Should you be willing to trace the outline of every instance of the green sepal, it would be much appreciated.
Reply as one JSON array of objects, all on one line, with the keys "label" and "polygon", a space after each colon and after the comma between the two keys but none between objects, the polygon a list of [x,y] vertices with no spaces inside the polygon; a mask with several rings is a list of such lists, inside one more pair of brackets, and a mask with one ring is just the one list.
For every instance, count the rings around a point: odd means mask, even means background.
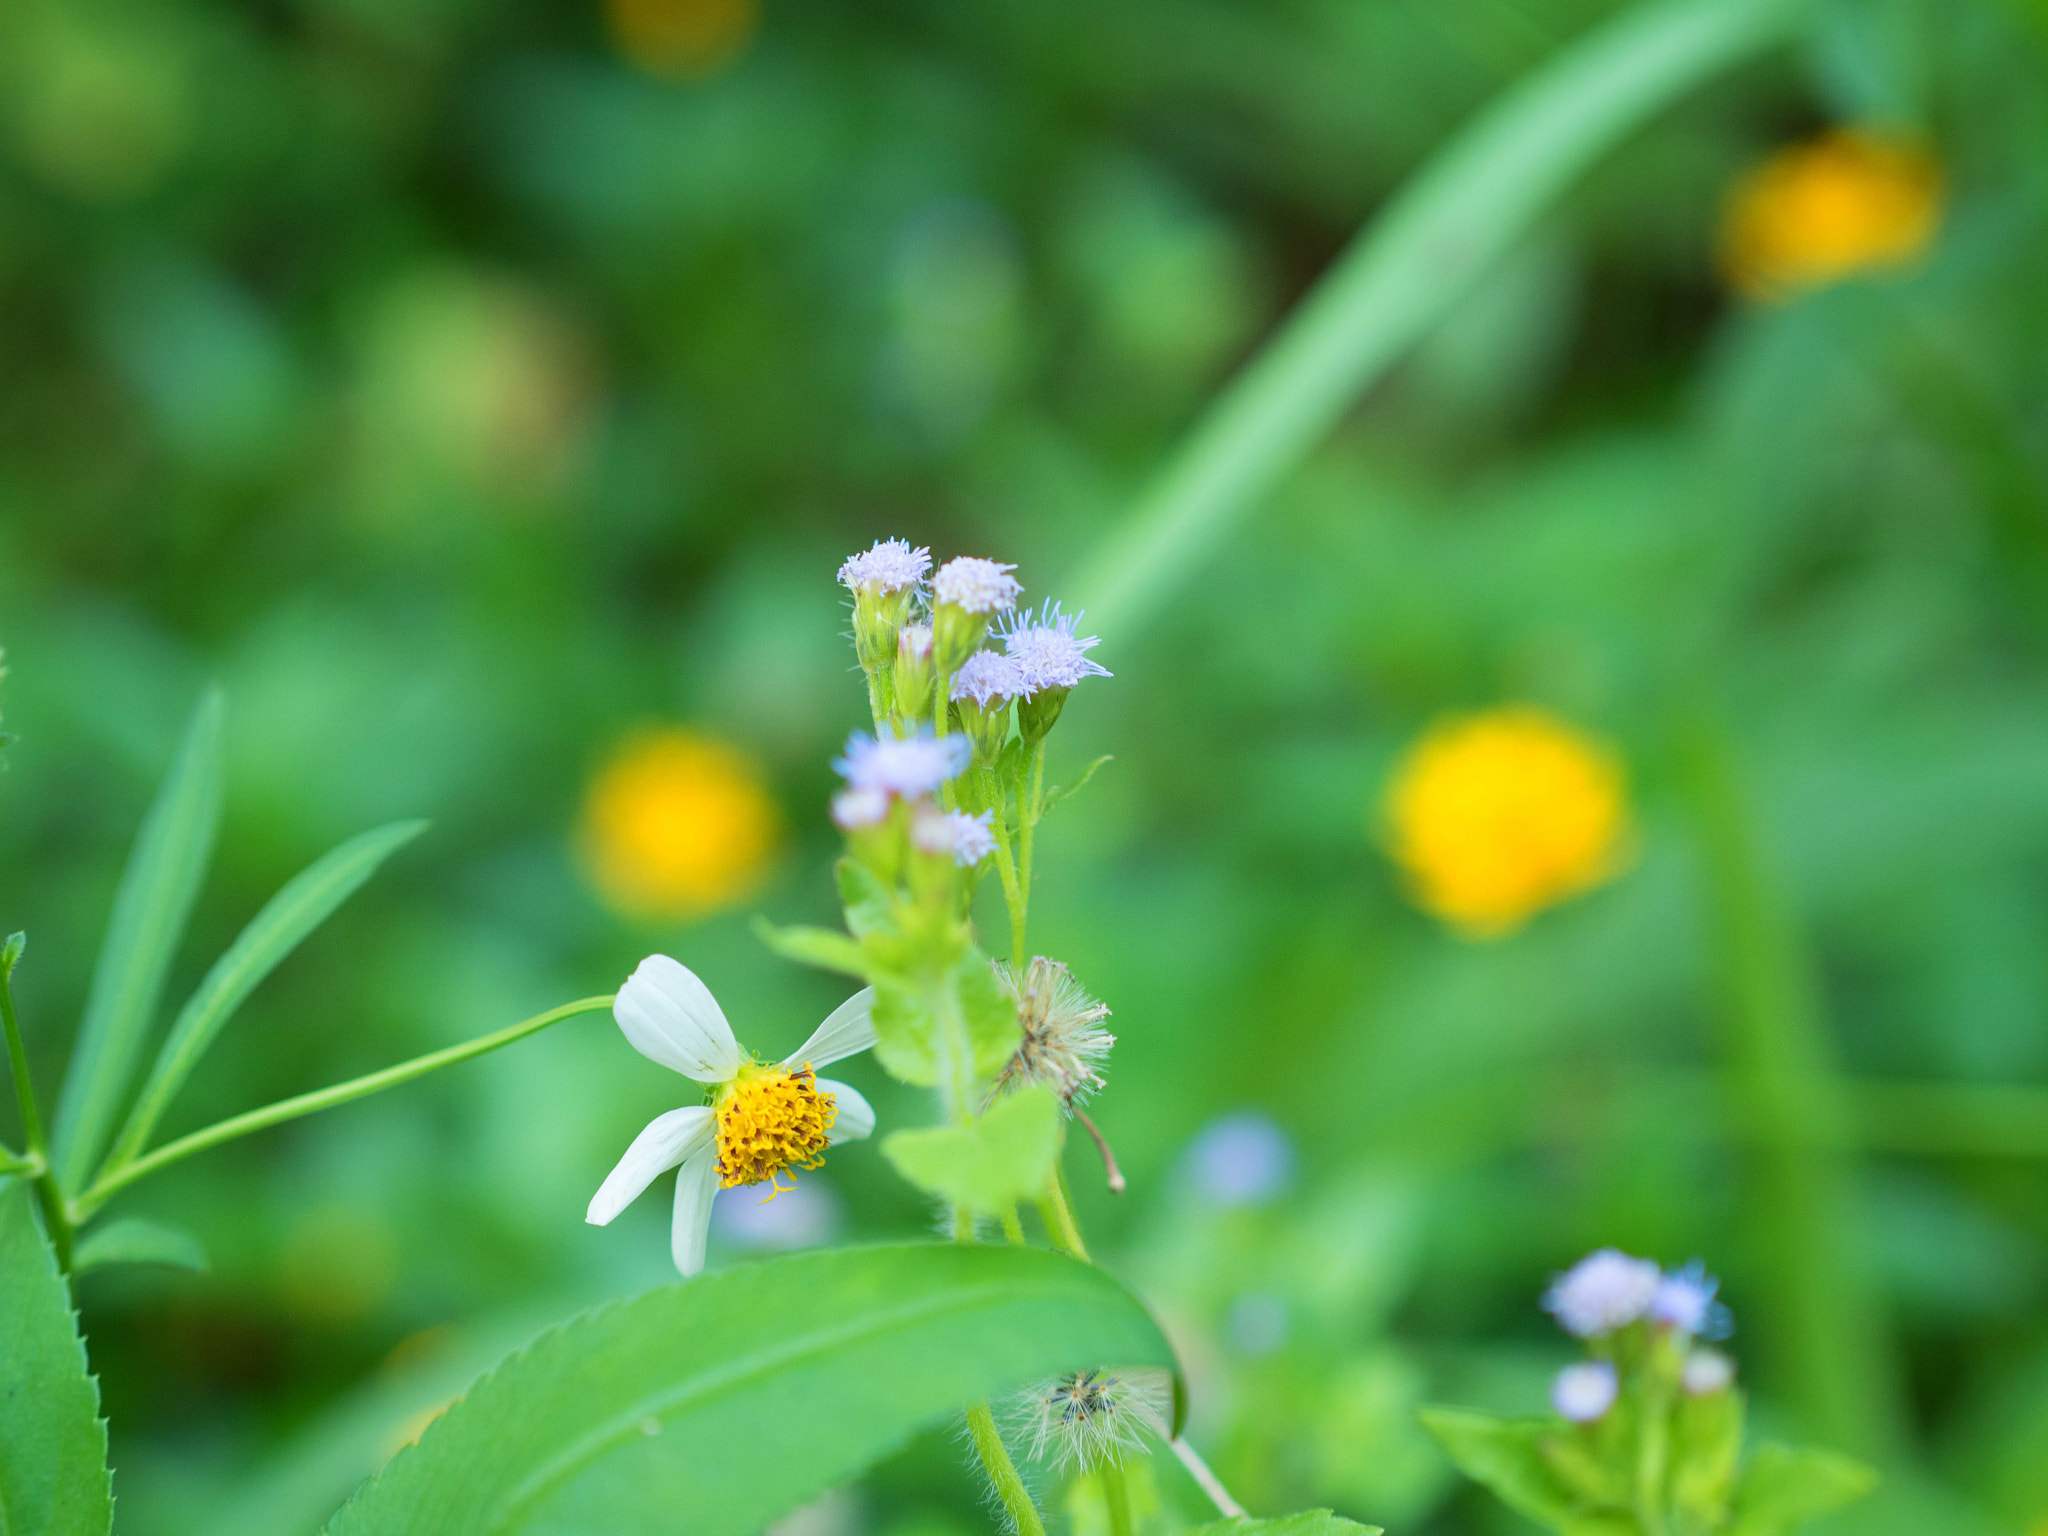
[{"label": "green sepal", "polygon": [[85,1237],[76,1250],[73,1267],[75,1274],[120,1264],[151,1264],[207,1273],[210,1266],[205,1250],[191,1234],[182,1228],[142,1218],[128,1217],[107,1222]]},{"label": "green sepal", "polygon": [[1744,1467],[1735,1489],[1732,1516],[1725,1536],[1780,1536],[1865,1496],[1877,1481],[1875,1470],[1848,1457],[1822,1450],[1767,1444],[1761,1447]]},{"label": "green sepal", "polygon": [[1044,1191],[1061,1140],[1059,1106],[1051,1091],[1034,1085],[998,1102],[986,1114],[969,1124],[898,1131],[883,1140],[882,1151],[899,1173],[914,1186],[951,1204],[998,1215]]},{"label": "green sepal", "polygon": [[1326,1508],[1270,1518],[1239,1517],[1214,1522],[1193,1528],[1185,1536],[1383,1536],[1383,1527],[1362,1525],[1340,1516]]}]

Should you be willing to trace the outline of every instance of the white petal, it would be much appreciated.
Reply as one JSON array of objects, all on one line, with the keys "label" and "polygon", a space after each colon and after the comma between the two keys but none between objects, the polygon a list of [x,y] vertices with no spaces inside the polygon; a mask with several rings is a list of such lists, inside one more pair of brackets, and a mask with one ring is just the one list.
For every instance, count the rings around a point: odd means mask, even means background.
[{"label": "white petal", "polygon": [[650,1059],[703,1083],[729,1082],[738,1070],[742,1054],[729,1024],[709,990],[695,974],[670,957],[655,954],[644,960],[616,995],[614,1015],[631,1046]]},{"label": "white petal", "polygon": [[590,1202],[585,1219],[591,1224],[606,1225],[657,1177],[708,1145],[716,1122],[712,1109],[697,1105],[670,1111],[651,1121],[635,1139]]},{"label": "white petal", "polygon": [[831,1079],[817,1079],[818,1091],[831,1094],[835,1101],[835,1117],[828,1135],[828,1144],[835,1145],[841,1142],[866,1138],[872,1133],[876,1122],[875,1112],[863,1095],[849,1085]]},{"label": "white petal", "polygon": [[707,1145],[703,1151],[685,1162],[677,1174],[672,1234],[672,1256],[680,1274],[687,1280],[703,1269],[712,1204],[717,1188],[715,1149]]},{"label": "white petal", "polygon": [[871,986],[854,994],[831,1013],[800,1048],[784,1061],[786,1068],[809,1064],[815,1070],[872,1047],[877,1039],[871,1017],[875,994]]}]

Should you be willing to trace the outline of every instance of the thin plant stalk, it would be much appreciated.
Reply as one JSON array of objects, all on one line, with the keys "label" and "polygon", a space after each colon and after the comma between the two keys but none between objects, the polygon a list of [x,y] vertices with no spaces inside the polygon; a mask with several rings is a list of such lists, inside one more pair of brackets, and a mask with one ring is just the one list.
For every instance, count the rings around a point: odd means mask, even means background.
[{"label": "thin plant stalk", "polygon": [[17,933],[9,937],[0,951],[0,1027],[4,1027],[6,1044],[26,1148],[25,1161],[36,1166],[33,1184],[60,1270],[70,1272],[75,1222],[67,1214],[61,1188],[51,1165],[11,989],[12,973],[26,945],[25,935]]},{"label": "thin plant stalk", "polygon": [[1108,1511],[1111,1536],[1132,1536],[1133,1528],[1127,1482],[1121,1464],[1113,1459],[1105,1462],[1099,1471]]},{"label": "thin plant stalk", "polygon": [[966,1407],[966,1419],[971,1440],[999,1501],[1015,1526],[1018,1536],[1044,1536],[1044,1526],[1027,1488],[1003,1442],[988,1403],[975,1401]]},{"label": "thin plant stalk", "polygon": [[118,1191],[156,1171],[193,1154],[252,1133],[373,1094],[506,1046],[570,1017],[610,1009],[615,998],[608,994],[565,1004],[490,1034],[357,1078],[232,1117],[178,1139],[105,1174],[71,1203],[72,1221],[82,1222]]},{"label": "thin plant stalk", "polygon": [[1833,1065],[1811,955],[1766,859],[1762,838],[1725,728],[1714,708],[1696,710],[1685,743],[1714,944],[1713,965],[1721,999],[1721,1051],[1726,1092],[1738,1119],[1755,1137],[1747,1196],[1765,1280],[1756,1293],[1762,1333],[1773,1348],[1782,1374],[1780,1396],[1806,1420],[1812,1433],[1844,1451],[1881,1455],[1903,1442],[1903,1411],[1876,1303],[1855,1255],[1853,1169],[1847,1151],[1851,1110]]},{"label": "thin plant stalk", "polygon": [[1195,1449],[1185,1439],[1175,1436],[1168,1439],[1169,1446],[1193,1479],[1225,1518],[1245,1518],[1248,1512],[1232,1495]]}]

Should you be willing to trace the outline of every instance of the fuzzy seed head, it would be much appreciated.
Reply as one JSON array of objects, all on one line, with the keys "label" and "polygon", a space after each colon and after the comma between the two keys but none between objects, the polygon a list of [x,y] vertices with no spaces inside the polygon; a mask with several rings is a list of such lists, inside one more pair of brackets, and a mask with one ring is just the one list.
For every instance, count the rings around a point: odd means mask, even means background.
[{"label": "fuzzy seed head", "polygon": [[1114,1370],[1095,1369],[1059,1375],[1024,1391],[1017,1401],[1018,1437],[1029,1445],[1032,1457],[1059,1470],[1087,1473],[1105,1465],[1117,1465],[1145,1451],[1148,1437],[1166,1437],[1171,1398],[1164,1372],[1148,1369]]},{"label": "fuzzy seed head", "polygon": [[1016,1003],[1022,1040],[994,1084],[991,1101],[1030,1084],[1050,1088],[1068,1109],[1105,1083],[1098,1070],[1116,1039],[1100,1026],[1111,1010],[1087,994],[1063,964],[1040,955],[1033,959],[1020,980],[1010,965],[994,962],[996,977]]}]

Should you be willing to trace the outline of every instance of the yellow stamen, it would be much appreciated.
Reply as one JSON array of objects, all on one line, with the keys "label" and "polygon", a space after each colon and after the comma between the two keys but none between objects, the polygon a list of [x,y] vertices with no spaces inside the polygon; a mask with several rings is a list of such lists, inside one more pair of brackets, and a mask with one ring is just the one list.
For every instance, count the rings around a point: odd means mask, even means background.
[{"label": "yellow stamen", "polygon": [[779,1066],[748,1066],[726,1090],[717,1106],[717,1170],[722,1188],[769,1182],[775,1193],[781,1193],[780,1176],[795,1169],[820,1167],[836,1115],[835,1096],[818,1090],[813,1069],[807,1064],[793,1071]]}]

